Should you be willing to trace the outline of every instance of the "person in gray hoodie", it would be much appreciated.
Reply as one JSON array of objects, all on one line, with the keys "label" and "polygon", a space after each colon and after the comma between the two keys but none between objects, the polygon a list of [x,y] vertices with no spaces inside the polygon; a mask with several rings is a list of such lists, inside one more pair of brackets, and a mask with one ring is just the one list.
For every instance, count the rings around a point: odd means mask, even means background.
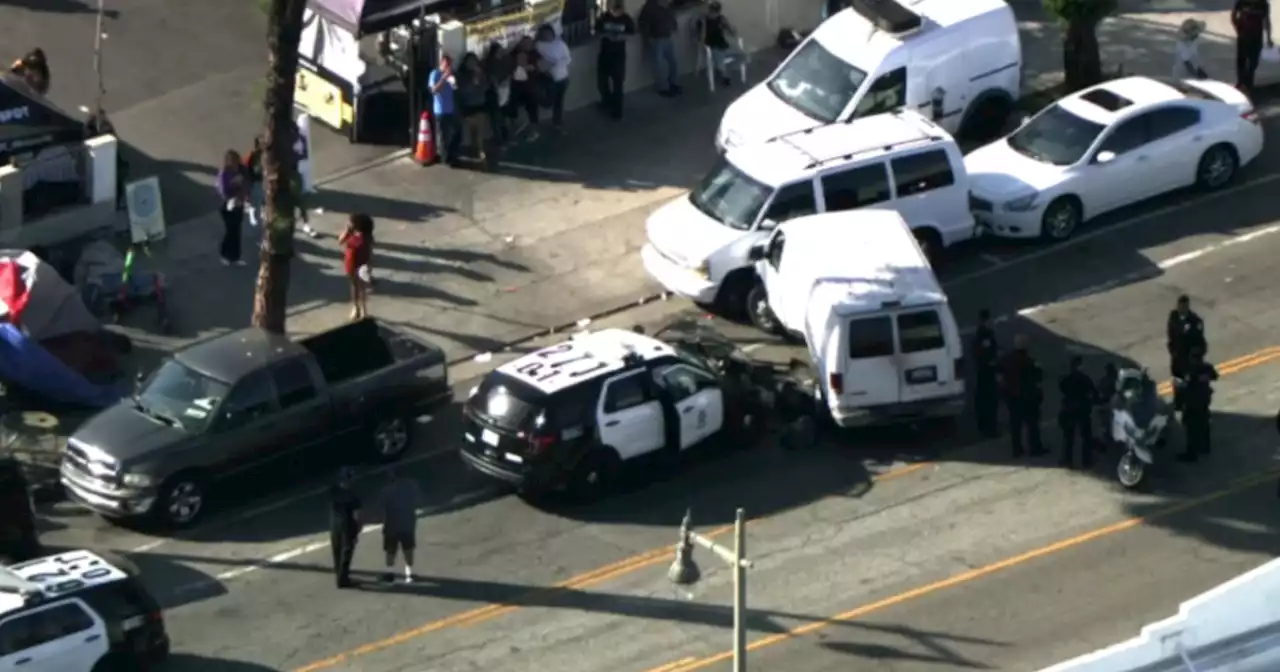
[{"label": "person in gray hoodie", "polygon": [[398,550],[403,555],[404,563],[403,571],[405,583],[411,583],[414,578],[413,568],[416,539],[417,514],[421,497],[420,490],[415,480],[394,468],[390,472],[390,481],[381,494],[380,500],[383,528],[382,527],[386,569],[383,579],[388,582],[394,581],[394,567]]}]

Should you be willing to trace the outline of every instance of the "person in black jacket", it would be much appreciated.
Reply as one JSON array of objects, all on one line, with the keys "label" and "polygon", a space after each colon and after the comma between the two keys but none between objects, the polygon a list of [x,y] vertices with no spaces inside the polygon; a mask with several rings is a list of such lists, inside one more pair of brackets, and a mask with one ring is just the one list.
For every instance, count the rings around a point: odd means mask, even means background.
[{"label": "person in black jacket", "polygon": [[600,48],[597,63],[597,81],[600,97],[600,107],[614,119],[621,119],[623,115],[624,85],[627,63],[627,46],[629,37],[637,33],[634,19],[625,11],[623,0],[611,0],[608,11],[598,18],[595,26],[596,32],[600,37]]},{"label": "person in black jacket", "polygon": [[[1043,397],[1043,372],[1028,351],[1026,337],[1020,334],[1014,338],[1014,350],[1003,357],[1000,369],[1000,382],[1008,416],[1012,447],[1012,454],[1015,458],[1025,455],[1028,447],[1032,456],[1045,454],[1040,432]],[[1024,446],[1024,432],[1026,441]]]},{"label": "person in black jacket", "polygon": [[333,570],[338,588],[348,588],[354,585],[350,577],[350,570],[354,553],[361,532],[361,501],[352,488],[354,473],[350,467],[344,467],[340,471],[337,483],[330,490],[331,509],[330,524],[330,542],[334,565]]},{"label": "person in black jacket", "polygon": [[1061,465],[1070,468],[1074,466],[1074,447],[1077,437],[1081,443],[1081,465],[1084,469],[1092,466],[1093,457],[1092,412],[1098,398],[1098,394],[1093,382],[1082,370],[1082,357],[1074,354],[1070,359],[1068,373],[1062,377],[1059,383],[1061,398],[1058,421],[1062,432],[1063,440]]},{"label": "person in black jacket", "polygon": [[998,419],[999,393],[998,381],[999,349],[995,334],[990,323],[990,312],[984,309],[979,312],[978,324],[973,337],[972,348],[975,366],[974,408],[978,430],[985,436],[993,437],[999,434]]},{"label": "person in black jacket", "polygon": [[[1180,380],[1185,377],[1190,355],[1193,350],[1199,350],[1202,356],[1208,352],[1204,322],[1190,307],[1190,301],[1188,295],[1183,295],[1178,298],[1176,306],[1169,314],[1166,327],[1167,347],[1170,357],[1171,376]],[[1175,392],[1175,408],[1181,409],[1182,405],[1181,393]]]}]

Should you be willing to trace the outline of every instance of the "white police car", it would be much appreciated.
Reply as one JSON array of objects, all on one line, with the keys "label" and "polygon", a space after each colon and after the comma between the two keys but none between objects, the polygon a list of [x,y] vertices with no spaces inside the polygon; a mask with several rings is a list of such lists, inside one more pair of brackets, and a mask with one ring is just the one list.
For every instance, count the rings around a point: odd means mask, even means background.
[{"label": "white police car", "polygon": [[163,660],[169,653],[170,644],[158,604],[139,582],[137,568],[126,560],[79,549],[0,569],[0,672],[103,672],[140,667]]},{"label": "white police car", "polygon": [[624,465],[651,456],[677,457],[683,451],[708,441],[729,428],[744,428],[752,422],[738,393],[728,387],[705,360],[651,337],[623,329],[609,329],[579,335],[573,339],[529,354],[491,371],[465,402],[461,456],[471,468],[490,477],[516,485],[527,496],[553,490],[567,489],[584,498],[600,496]]}]

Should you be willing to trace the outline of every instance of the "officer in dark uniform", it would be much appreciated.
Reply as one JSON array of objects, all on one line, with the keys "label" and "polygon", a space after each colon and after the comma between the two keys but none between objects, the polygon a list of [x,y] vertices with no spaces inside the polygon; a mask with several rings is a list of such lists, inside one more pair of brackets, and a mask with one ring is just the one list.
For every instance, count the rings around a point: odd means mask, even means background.
[{"label": "officer in dark uniform", "polygon": [[1213,366],[1204,360],[1202,351],[1196,347],[1190,351],[1184,374],[1182,412],[1182,418],[1186,439],[1186,449],[1178,458],[1183,461],[1195,462],[1201,454],[1208,455],[1211,449],[1210,412],[1211,401],[1213,392],[1212,384],[1220,376]]},{"label": "officer in dark uniform", "polygon": [[1082,357],[1074,354],[1070,359],[1068,373],[1060,379],[1061,405],[1058,420],[1062,432],[1063,442],[1061,465],[1071,469],[1074,465],[1074,447],[1077,437],[1081,443],[1081,467],[1086,468],[1092,467],[1093,438],[1092,431],[1092,413],[1098,398],[1098,394],[1093,382],[1082,370]]},{"label": "officer in dark uniform", "polygon": [[990,313],[986,308],[979,311],[978,324],[974,334],[972,348],[976,372],[974,407],[978,429],[984,436],[993,437],[999,435],[998,416],[999,397],[998,374],[999,356],[998,343],[990,323]]},{"label": "officer in dark uniform", "polygon": [[[1202,355],[1207,354],[1207,345],[1203,320],[1190,309],[1190,301],[1188,295],[1183,295],[1178,298],[1175,309],[1168,316],[1166,330],[1171,373],[1174,378],[1182,379],[1185,375],[1192,349],[1199,349]],[[1175,389],[1175,408],[1180,410],[1182,406],[1181,396]]]},{"label": "officer in dark uniform", "polygon": [[[1013,456],[1020,457],[1026,454],[1026,447],[1030,448],[1030,455],[1041,455],[1045,453],[1040,436],[1041,413],[1043,401],[1043,372],[1028,352],[1025,336],[1020,334],[1014,338],[1014,350],[1003,357],[1000,369],[1000,383],[1008,414]],[[1024,448],[1024,431],[1027,444]]]},{"label": "officer in dark uniform", "polygon": [[361,501],[351,487],[355,472],[349,467],[345,467],[340,470],[338,481],[330,490],[331,507],[330,538],[336,584],[338,588],[347,588],[354,585],[350,578],[350,569],[354,552],[361,530],[360,514],[361,510]]}]

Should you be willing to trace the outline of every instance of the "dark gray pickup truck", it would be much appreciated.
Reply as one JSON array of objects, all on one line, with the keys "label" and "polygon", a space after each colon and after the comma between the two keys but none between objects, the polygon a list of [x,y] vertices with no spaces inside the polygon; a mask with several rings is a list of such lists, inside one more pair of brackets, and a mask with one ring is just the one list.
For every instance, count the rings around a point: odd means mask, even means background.
[{"label": "dark gray pickup truck", "polygon": [[191,527],[205,510],[211,488],[221,481],[270,466],[283,467],[281,473],[323,457],[318,451],[328,449],[333,460],[396,460],[409,449],[415,419],[452,399],[443,350],[367,319],[297,341],[256,329],[242,330],[178,351],[149,376],[134,396],[92,417],[69,438],[59,478],[69,497],[109,519],[151,518],[168,527]]}]

